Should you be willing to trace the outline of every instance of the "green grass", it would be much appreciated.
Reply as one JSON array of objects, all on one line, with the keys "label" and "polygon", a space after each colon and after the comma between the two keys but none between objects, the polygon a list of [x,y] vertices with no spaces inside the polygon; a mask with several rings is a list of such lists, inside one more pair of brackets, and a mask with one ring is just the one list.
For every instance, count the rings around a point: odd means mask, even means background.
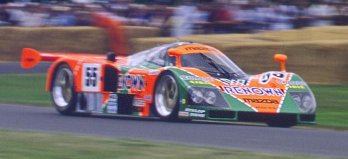
[{"label": "green grass", "polygon": [[114,139],[98,137],[84,136],[76,136],[61,134],[48,134],[42,133],[20,132],[1,130],[0,133],[0,159],[64,159],[100,159],[106,159],[111,158],[116,159],[121,158],[134,159],[138,158],[145,159],[198,159],[204,158],[215,159],[221,159],[225,158],[232,159],[300,159],[317,158],[319,157],[298,156],[290,155],[279,155],[263,153],[250,152],[234,150],[192,146],[173,144],[157,143],[138,140],[120,139]]},{"label": "green grass", "polygon": [[[45,75],[41,74],[15,74],[11,75],[0,75],[0,102],[5,103],[10,103],[29,104],[34,105],[47,106],[51,105],[50,96],[44,89],[45,87]],[[317,120],[318,126],[323,127],[333,128],[340,129],[348,129],[348,86],[346,85],[339,86],[321,85],[310,85],[316,97],[318,105],[317,114]]]},{"label": "green grass", "polygon": [[348,129],[348,87],[347,85],[343,86],[338,86],[318,85],[312,85],[311,87],[316,97],[318,105],[317,114],[317,122],[319,126],[330,127],[335,128]]},{"label": "green grass", "polygon": [[5,75],[0,75],[0,102],[4,103],[8,103],[25,104],[34,105],[47,106],[51,104],[50,99],[50,95],[45,90],[45,79],[46,79],[44,74],[7,74]]}]

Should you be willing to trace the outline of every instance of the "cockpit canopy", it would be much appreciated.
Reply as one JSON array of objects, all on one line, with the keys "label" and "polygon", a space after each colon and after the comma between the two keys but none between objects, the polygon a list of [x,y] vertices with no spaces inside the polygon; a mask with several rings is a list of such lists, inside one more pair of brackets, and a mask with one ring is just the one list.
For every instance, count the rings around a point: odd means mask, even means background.
[{"label": "cockpit canopy", "polygon": [[[205,45],[194,43],[174,43],[172,44],[167,44],[156,47],[134,54],[130,56],[128,61],[128,65],[133,66],[145,66],[149,68],[155,68],[169,66],[186,67],[190,67],[199,69],[206,72],[211,75],[215,77],[226,78],[240,78],[246,75],[241,69],[226,56],[218,50],[214,48]],[[174,56],[167,52],[171,49],[175,49],[179,53]],[[180,60],[176,59],[180,57]]]}]

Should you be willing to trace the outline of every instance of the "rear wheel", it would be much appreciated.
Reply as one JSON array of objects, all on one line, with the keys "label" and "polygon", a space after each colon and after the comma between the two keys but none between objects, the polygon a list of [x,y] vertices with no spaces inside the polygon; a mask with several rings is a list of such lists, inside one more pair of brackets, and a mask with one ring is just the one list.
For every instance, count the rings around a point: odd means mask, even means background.
[{"label": "rear wheel", "polygon": [[76,108],[76,100],[77,96],[74,87],[74,79],[73,74],[70,68],[67,64],[61,64],[56,70],[52,84],[51,95],[53,103],[55,107],[58,112],[64,115],[68,115],[74,112]]},{"label": "rear wheel", "polygon": [[160,76],[156,84],[156,86],[154,96],[154,105],[156,114],[162,119],[165,120],[176,120],[178,116],[179,102],[179,88],[173,74],[169,72],[166,72]]}]

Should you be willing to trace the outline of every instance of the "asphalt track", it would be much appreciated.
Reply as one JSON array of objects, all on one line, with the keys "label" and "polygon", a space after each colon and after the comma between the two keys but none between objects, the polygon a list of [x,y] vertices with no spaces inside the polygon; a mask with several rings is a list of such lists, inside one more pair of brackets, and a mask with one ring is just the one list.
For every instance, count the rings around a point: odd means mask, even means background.
[{"label": "asphalt track", "polygon": [[140,139],[173,143],[181,143],[185,144],[207,146],[231,148],[241,150],[275,153],[293,154],[323,156],[344,157],[348,157],[348,133],[346,132],[316,129],[292,128],[276,128],[254,125],[243,125],[232,123],[187,122],[165,122],[154,119],[145,120],[140,118],[118,117],[106,117],[62,116],[55,112],[54,108],[48,108],[27,106],[23,106],[0,104],[0,128],[9,129],[65,133],[84,135],[103,136],[117,138],[125,138]]},{"label": "asphalt track", "polygon": [[[116,138],[127,138],[174,143],[204,146],[231,148],[233,149],[271,153],[323,156],[327,156],[348,158],[348,131],[339,131],[318,129],[298,128],[275,128],[257,125],[245,125],[225,122],[223,123],[216,123],[196,121],[192,122],[165,122],[154,119],[147,119],[123,117],[104,117],[96,116],[92,117],[74,116],[63,116],[58,114],[52,107],[48,108],[28,106],[24,106],[4,104],[0,104],[0,129],[23,130],[46,132],[64,133],[84,135],[102,136]],[[0,73],[28,73],[20,70],[19,63],[0,64]],[[47,71],[48,64],[40,64],[36,70],[30,72],[41,73]]]}]

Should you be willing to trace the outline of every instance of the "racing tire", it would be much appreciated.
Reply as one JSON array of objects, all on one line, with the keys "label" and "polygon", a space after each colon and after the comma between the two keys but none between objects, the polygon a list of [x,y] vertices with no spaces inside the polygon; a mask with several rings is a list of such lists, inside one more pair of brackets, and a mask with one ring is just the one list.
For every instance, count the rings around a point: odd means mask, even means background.
[{"label": "racing tire", "polygon": [[70,68],[67,64],[63,64],[59,65],[54,74],[53,81],[52,79],[51,95],[52,101],[56,109],[60,114],[65,115],[70,115],[75,112],[76,108],[77,98],[77,94],[75,90],[74,77],[72,72]]},{"label": "racing tire", "polygon": [[162,120],[169,121],[178,121],[179,99],[179,86],[172,72],[167,71],[169,72],[164,72],[157,80],[154,92],[154,98],[153,109],[152,109],[156,116],[160,117]]}]

